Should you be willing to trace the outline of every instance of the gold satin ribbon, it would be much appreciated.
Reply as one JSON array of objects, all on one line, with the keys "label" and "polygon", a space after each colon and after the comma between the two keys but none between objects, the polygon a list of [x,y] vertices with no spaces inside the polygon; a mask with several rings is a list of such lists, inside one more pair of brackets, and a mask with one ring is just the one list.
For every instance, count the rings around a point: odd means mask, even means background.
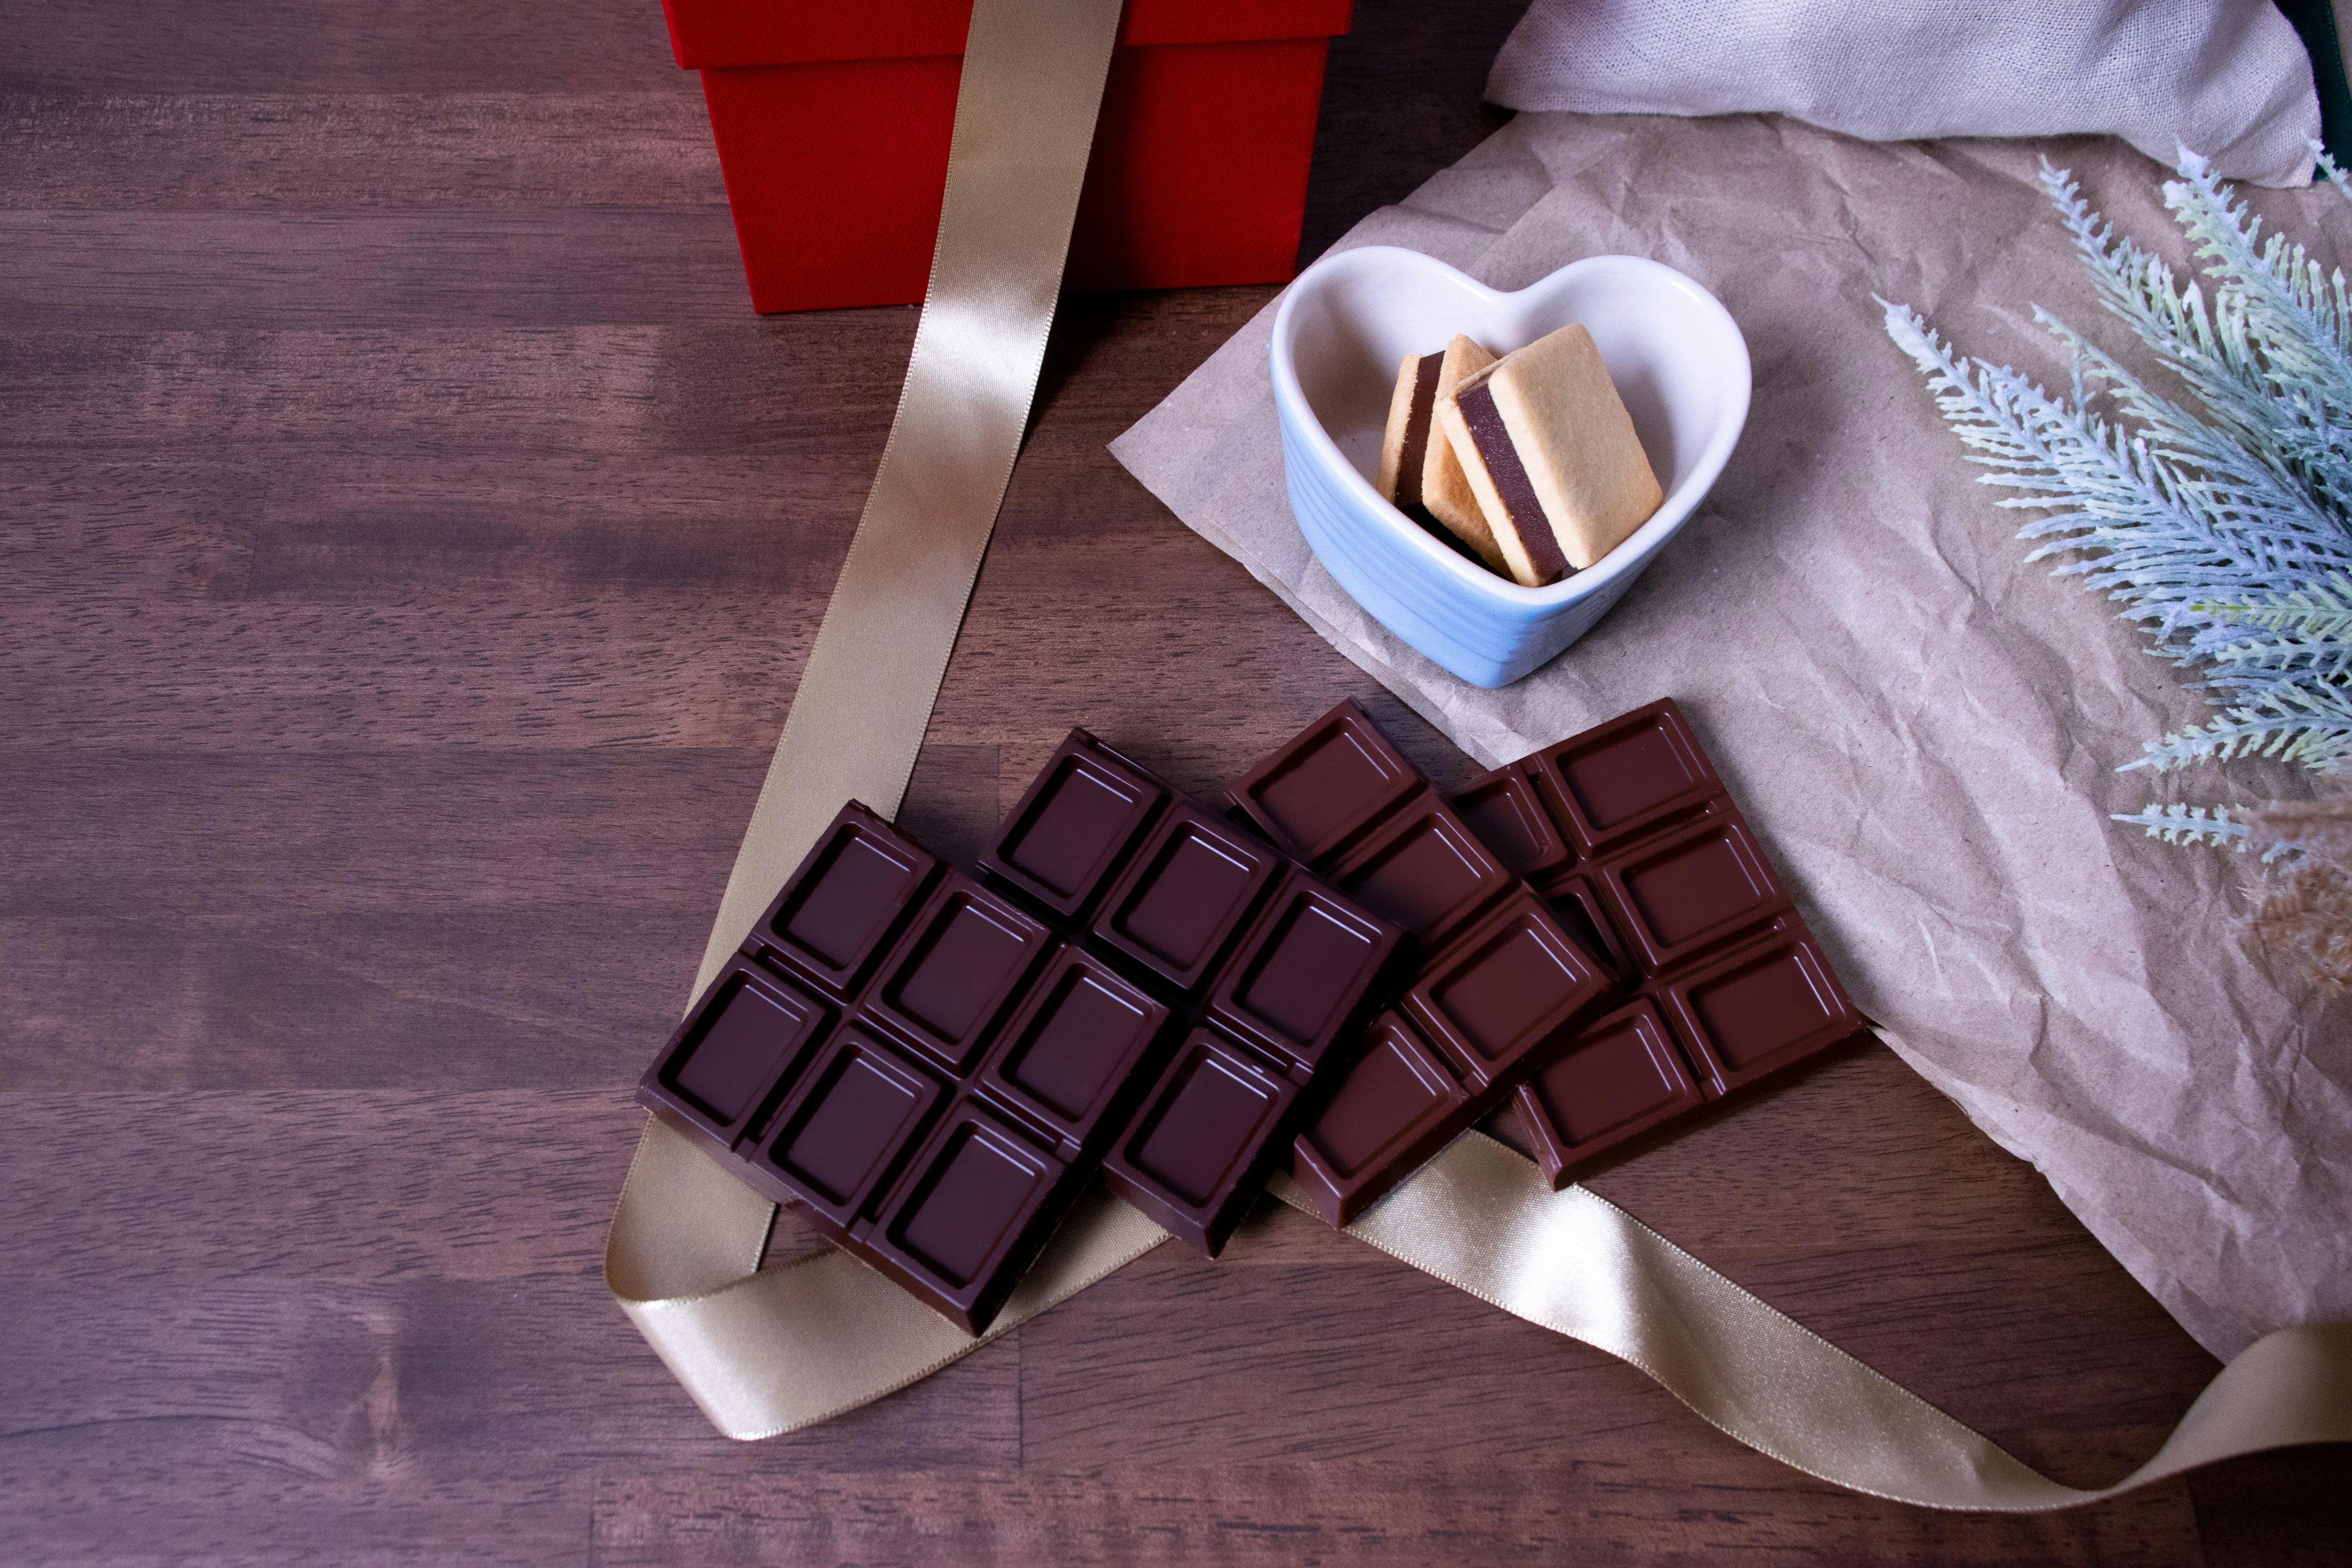
[{"label": "gold satin ribbon", "polygon": [[696,981],[699,994],[844,801],[856,797],[887,817],[900,805],[1021,442],[1038,381],[1120,10],[1120,0],[980,0],[967,37],[939,238],[902,394],[878,469],[789,712]]},{"label": "gold satin ribbon", "polygon": [[[1033,399],[1119,10],[1118,0],[977,0],[967,42],[944,206],[929,287],[893,430],[728,886],[694,992],[699,993],[845,797],[891,815],[901,799],[1011,471]],[[2155,1458],[2112,1488],[2084,1491],[2057,1484],[1823,1341],[1584,1188],[1551,1193],[1532,1163],[1475,1131],[1459,1139],[1352,1226],[1349,1234],[1510,1312],[1628,1361],[1732,1437],[1822,1479],[1895,1500],[1948,1509],[2037,1512],[2091,1502],[2220,1458],[2298,1443],[2352,1440],[2352,1324],[2281,1331],[2244,1352],[2208,1387]],[[606,1281],[624,1310],[719,1431],[747,1440],[812,1426],[918,1381],[1142,1255],[1166,1233],[1098,1188],[1083,1200],[983,1338],[968,1338],[845,1254],[826,1252],[777,1271],[757,1271],[775,1210],[660,1122],[649,1121],[618,1203],[608,1243]],[[1278,1178],[1275,1194],[1301,1207],[1296,1189]]]},{"label": "gold satin ribbon", "polygon": [[[894,816],[914,763],[1025,428],[1037,384],[1121,8],[1120,0],[977,0],[967,36],[940,224],[926,297],[892,430],[730,876],[693,991],[699,995],[845,798]],[[616,1209],[607,1246],[606,1280],[624,1310],[719,1429],[741,1437],[772,1435],[861,1404],[943,1365],[976,1343],[844,1255],[823,1256],[788,1270],[756,1273],[774,1210],[657,1121],[649,1121]],[[1088,1283],[1165,1236],[1126,1206],[1091,1201],[1066,1223],[1057,1261],[1077,1251]],[[999,1333],[1050,1303],[1035,1268],[992,1327]],[[802,1352],[812,1333],[830,1347],[822,1356]]]}]

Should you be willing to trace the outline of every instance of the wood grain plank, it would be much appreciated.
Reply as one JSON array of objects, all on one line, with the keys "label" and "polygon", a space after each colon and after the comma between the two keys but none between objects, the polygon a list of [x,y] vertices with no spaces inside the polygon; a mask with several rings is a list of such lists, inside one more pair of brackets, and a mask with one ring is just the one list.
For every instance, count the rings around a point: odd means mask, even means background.
[{"label": "wood grain plank", "polygon": [[677,1475],[600,1487],[594,1549],[598,1564],[1001,1563],[1113,1562],[1127,1563],[1864,1563],[2066,1562],[2164,1564],[2196,1563],[2186,1501],[2175,1492],[2124,1500],[2095,1510],[2036,1520],[1953,1519],[1786,1481],[1722,1442],[1683,1456],[1565,1459],[1535,1453],[1398,1463],[1218,1462],[1071,1471],[1028,1468],[1014,1475],[915,1475],[872,1485],[835,1476],[785,1489]]},{"label": "wood grain plank", "polygon": [[[46,1563],[1234,1561],[2346,1562],[2346,1452],[2251,1459],[2108,1508],[2033,1521],[1923,1515],[1828,1489],[1719,1438],[1632,1370],[1507,1318],[1280,1208],[1262,1208],[1215,1266],[1167,1247],[936,1378],[814,1431],[757,1446],[718,1439],[604,1295],[602,1228],[640,1119],[628,1088],[676,1012],[891,416],[912,310],[751,316],[695,79],[676,68],[653,0],[288,8],[278,0],[0,10],[0,1102],[1,1561]],[[1835,1341],[2066,1479],[2104,1480],[2144,1455],[2212,1368],[2047,1190],[1885,1052],[1866,1051],[1599,1173],[1595,1187]],[[1468,763],[1135,485],[1102,450],[1272,296],[1265,288],[1069,300],[1055,327],[1035,420],[903,815],[920,835],[965,859],[1070,723],[1084,723],[1192,788],[1211,787],[1343,694],[1364,699],[1419,764],[1452,782]],[[1516,3],[1364,4],[1332,53],[1304,242],[1309,252],[1462,153],[1494,123],[1476,90]],[[787,1211],[770,1262],[819,1244]]]},{"label": "wood grain plank", "polygon": [[0,210],[165,213],[341,212],[363,208],[646,206],[725,208],[725,194],[696,76],[681,70],[633,89],[577,93],[553,91],[141,93],[0,92]]},{"label": "wood grain plank", "polygon": [[522,0],[495,7],[462,10],[441,0],[390,0],[358,10],[331,5],[287,6],[278,0],[209,0],[200,5],[154,7],[136,0],[93,0],[50,11],[12,8],[0,18],[0,87],[14,91],[265,93],[299,90],[443,93],[667,85],[678,76],[659,6],[635,0]]},{"label": "wood grain plank", "polygon": [[[0,247],[25,264],[0,275],[0,307],[19,328],[169,331],[198,310],[214,333],[235,329],[332,330],[329,343],[305,360],[401,352],[381,333],[411,320],[577,331],[576,322],[660,324],[685,314],[732,314],[745,285],[732,226],[723,208],[698,205],[550,212],[494,210],[115,213],[72,210],[0,212]],[[556,351],[551,369],[594,387],[626,347],[601,350],[593,333],[574,348]]]},{"label": "wood grain plank", "polygon": [[[238,1092],[10,1096],[11,1151],[0,1168],[27,1222],[0,1251],[1,1274],[150,1286],[221,1277],[366,1282],[592,1277],[601,1258],[601,1226],[638,1118],[625,1096],[590,1088],[565,1092]],[[1270,1204],[1216,1265],[1166,1247],[1026,1331],[1025,1451],[1044,1463],[1064,1453],[1153,1462],[1202,1447],[1239,1455],[1359,1457],[1429,1445],[1439,1431],[1472,1450],[1491,1439],[1495,1411],[1568,1443],[1595,1420],[1591,1395],[1570,1386],[1543,1421],[1516,1384],[1531,1364],[1606,1365]],[[1979,1142],[1923,1140],[1887,1184],[1929,1184],[1988,1218],[1978,1227],[1916,1229],[1883,1206],[1870,1224],[1825,1229],[1822,1215],[1845,1199],[1800,1191],[1740,1204],[1686,1191],[1692,1231],[1717,1226],[1738,1239],[1698,1238],[1716,1264],[1886,1371],[2003,1440],[2079,1429],[2098,1440],[2068,1458],[2095,1468],[2150,1446],[2211,1371],[2111,1261],[2079,1247],[2062,1208]],[[1811,1104],[1787,1106],[1788,1118],[1727,1121],[1620,1169],[1682,1191],[1693,1168],[1768,1168],[1796,1122],[1845,1124],[1858,1109],[1906,1092],[1907,1073],[1880,1055],[1814,1077]],[[268,1229],[217,1237],[204,1224],[236,1171],[272,1166],[312,1174],[276,1200]],[[1612,1368],[1607,1380],[1671,1435],[1689,1424],[1638,1378]],[[124,1150],[172,1150],[169,1162],[123,1161]],[[94,1122],[110,1131],[102,1145],[77,1142]]]}]

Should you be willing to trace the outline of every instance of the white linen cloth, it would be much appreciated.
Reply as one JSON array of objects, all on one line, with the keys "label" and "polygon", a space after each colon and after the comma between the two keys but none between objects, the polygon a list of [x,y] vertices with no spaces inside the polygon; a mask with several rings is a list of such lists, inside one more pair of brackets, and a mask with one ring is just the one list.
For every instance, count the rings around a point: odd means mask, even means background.
[{"label": "white linen cloth", "polygon": [[1537,0],[1501,50],[1486,89],[1492,102],[1519,110],[1706,115],[1743,111],[1777,112],[1871,141],[2109,132],[2169,164],[2182,144],[2209,157],[2221,175],[2273,186],[2308,184],[2321,121],[2310,59],[2292,26],[2269,0],[1985,0],[1964,5],[1947,0]]}]

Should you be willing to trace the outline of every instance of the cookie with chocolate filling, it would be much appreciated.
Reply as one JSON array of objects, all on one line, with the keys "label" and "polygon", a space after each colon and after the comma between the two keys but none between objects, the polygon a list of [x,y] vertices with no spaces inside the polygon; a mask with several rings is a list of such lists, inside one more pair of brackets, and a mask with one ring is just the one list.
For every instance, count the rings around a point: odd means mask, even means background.
[{"label": "cookie with chocolate filling", "polygon": [[1526,586],[1543,585],[1593,564],[1638,529],[1660,506],[1664,493],[1588,330],[1571,323],[1462,379],[1449,396],[1435,400],[1435,416],[1479,501],[1511,577]]},{"label": "cookie with chocolate filling", "polygon": [[1387,422],[1377,485],[1382,495],[1417,521],[1437,522],[1494,572],[1507,573],[1507,563],[1450,443],[1433,426],[1434,407],[1467,375],[1495,363],[1495,356],[1466,336],[1456,335],[1440,353],[1405,356],[1400,367]]}]

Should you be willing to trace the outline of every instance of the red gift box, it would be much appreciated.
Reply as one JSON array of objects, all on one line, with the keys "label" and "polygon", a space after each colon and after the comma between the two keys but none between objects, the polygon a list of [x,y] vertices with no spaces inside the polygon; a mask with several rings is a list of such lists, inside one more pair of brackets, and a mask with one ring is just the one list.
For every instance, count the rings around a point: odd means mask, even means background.
[{"label": "red gift box", "polygon": [[[894,0],[826,6],[798,0],[663,0],[678,64],[700,71],[755,308],[761,312],[920,301],[924,293],[940,209],[970,0]],[[1129,0],[1111,64],[1066,277],[1073,289],[1150,289],[1287,280],[1294,269],[1328,40],[1348,27],[1351,0]]]}]

